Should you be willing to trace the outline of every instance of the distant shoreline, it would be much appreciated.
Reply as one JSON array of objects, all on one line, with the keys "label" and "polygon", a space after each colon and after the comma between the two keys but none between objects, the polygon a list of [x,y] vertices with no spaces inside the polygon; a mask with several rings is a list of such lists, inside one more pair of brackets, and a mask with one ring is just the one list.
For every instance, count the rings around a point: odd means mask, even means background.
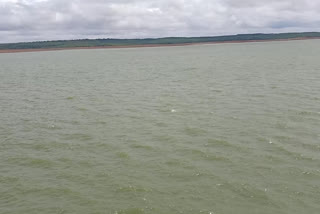
[{"label": "distant shoreline", "polygon": [[282,39],[278,39],[256,40],[241,40],[227,41],[205,42],[184,43],[170,44],[153,44],[131,45],[122,45],[104,46],[82,47],[59,48],[46,48],[24,49],[0,49],[0,53],[13,53],[32,52],[50,51],[71,50],[75,50],[96,49],[110,49],[131,48],[137,48],[158,47],[172,47],[189,46],[196,45],[215,44],[236,43],[244,43],[265,42],[286,41],[307,40],[309,40],[320,39],[320,37],[299,37],[301,38]]}]

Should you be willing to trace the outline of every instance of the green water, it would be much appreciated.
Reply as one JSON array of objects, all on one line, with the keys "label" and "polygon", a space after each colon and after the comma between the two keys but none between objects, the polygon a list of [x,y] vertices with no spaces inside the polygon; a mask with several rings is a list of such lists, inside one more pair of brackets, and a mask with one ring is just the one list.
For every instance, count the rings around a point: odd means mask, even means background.
[{"label": "green water", "polygon": [[201,214],[319,214],[320,207],[320,40],[304,41],[209,45],[182,47],[65,51],[5,54],[0,54],[0,214],[117,214]]}]

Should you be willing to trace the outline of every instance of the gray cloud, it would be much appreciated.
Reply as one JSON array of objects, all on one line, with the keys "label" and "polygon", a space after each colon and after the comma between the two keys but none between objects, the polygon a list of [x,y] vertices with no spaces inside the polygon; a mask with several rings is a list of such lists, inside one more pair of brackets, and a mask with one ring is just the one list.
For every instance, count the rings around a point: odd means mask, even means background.
[{"label": "gray cloud", "polygon": [[320,0],[314,0],[89,0],[0,0],[0,43],[7,42],[43,40],[89,38],[131,38],[177,36],[202,36],[243,33],[266,32],[307,31],[320,31]]}]

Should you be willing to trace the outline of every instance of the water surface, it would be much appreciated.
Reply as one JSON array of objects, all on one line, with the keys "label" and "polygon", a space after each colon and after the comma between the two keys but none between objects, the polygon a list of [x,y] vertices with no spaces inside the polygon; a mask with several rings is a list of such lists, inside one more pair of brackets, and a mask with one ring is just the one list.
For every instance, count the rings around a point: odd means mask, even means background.
[{"label": "water surface", "polygon": [[218,214],[284,214],[319,213],[320,203],[320,40],[303,41],[209,45],[178,47],[122,49],[82,50],[5,54],[0,54],[0,213],[9,214],[54,214],[69,213],[144,214],[195,213]]}]

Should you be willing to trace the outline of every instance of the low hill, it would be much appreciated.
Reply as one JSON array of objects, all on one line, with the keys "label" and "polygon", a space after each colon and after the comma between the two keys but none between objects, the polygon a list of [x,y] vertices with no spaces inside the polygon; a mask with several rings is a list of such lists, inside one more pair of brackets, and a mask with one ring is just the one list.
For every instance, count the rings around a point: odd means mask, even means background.
[{"label": "low hill", "polygon": [[240,42],[253,41],[283,40],[317,38],[320,38],[320,32],[306,32],[304,33],[291,33],[269,34],[243,34],[223,36],[203,37],[178,37],[156,38],[134,39],[90,39],[70,40],[48,41],[29,42],[17,43],[12,43],[0,44],[0,50],[30,49],[49,49],[72,48],[76,48],[103,47],[122,46],[165,45],[171,45],[188,44],[197,43],[220,42],[233,42],[238,41]]}]

